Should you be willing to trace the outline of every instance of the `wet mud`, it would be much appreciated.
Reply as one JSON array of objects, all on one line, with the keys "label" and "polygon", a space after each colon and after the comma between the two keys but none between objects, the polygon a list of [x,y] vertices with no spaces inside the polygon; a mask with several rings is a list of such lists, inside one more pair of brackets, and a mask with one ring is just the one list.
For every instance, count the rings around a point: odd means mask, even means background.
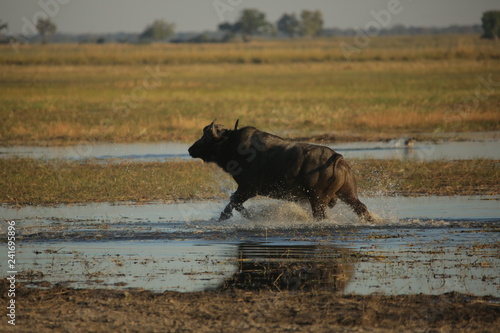
[{"label": "wet mud", "polygon": [[[240,332],[433,332],[497,332],[500,324],[500,307],[488,297],[473,297],[460,294],[392,296],[377,295],[363,296],[343,296],[330,291],[296,292],[283,291],[279,292],[265,291],[250,292],[239,290],[220,292],[209,291],[194,293],[180,293],[168,291],[161,293],[138,290],[69,289],[62,286],[47,290],[20,288],[17,325],[5,327],[2,322],[2,331],[7,332]],[[5,287],[2,283],[1,294],[5,294]]]}]

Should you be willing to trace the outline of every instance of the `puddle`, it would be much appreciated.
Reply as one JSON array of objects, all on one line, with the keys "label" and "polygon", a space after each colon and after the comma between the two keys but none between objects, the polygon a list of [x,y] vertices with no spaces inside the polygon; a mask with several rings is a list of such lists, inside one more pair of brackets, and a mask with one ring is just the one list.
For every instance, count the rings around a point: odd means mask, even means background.
[{"label": "puddle", "polygon": [[[25,157],[41,159],[65,159],[76,160],[88,158],[107,160],[114,159],[139,162],[150,161],[184,160],[191,158],[187,152],[190,144],[184,143],[164,142],[166,143],[156,143],[106,144],[97,144],[79,145],[67,147],[36,147],[24,146],[0,147],[0,158],[19,157]],[[451,160],[484,158],[489,159],[500,159],[500,144],[499,140],[486,141],[444,142],[440,143],[418,142],[412,148],[404,146],[404,140],[394,140],[387,142],[361,142],[330,144],[328,146],[338,151],[348,158],[402,159],[434,160],[445,159]]]},{"label": "puddle", "polygon": [[[189,292],[218,289],[271,290],[306,290],[325,289],[346,294],[364,294],[379,293],[391,295],[412,294],[440,294],[454,291],[474,295],[488,295],[500,297],[500,288],[498,244],[487,231],[479,229],[468,230],[464,229],[449,230],[438,228],[430,235],[428,230],[408,229],[390,232],[371,229],[331,233],[320,241],[310,242],[287,238],[277,239],[278,233],[269,233],[273,241],[265,241],[264,237],[255,237],[249,242],[226,242],[203,240],[162,240],[158,239],[96,242],[38,242],[24,241],[17,255],[18,280],[27,283],[29,287],[49,287],[59,284],[75,288],[138,288],[161,292],[167,290]],[[311,238],[314,233],[306,233],[306,237]],[[471,242],[472,246],[464,245],[464,241]]]},{"label": "puddle", "polygon": [[[59,284],[77,288],[141,288],[160,292],[166,290],[188,292],[212,289],[240,288],[246,290],[268,289],[275,290],[306,290],[323,289],[350,294],[438,294],[455,291],[473,295],[491,295],[500,298],[500,196],[473,196],[469,197],[364,198],[365,203],[381,218],[377,224],[368,225],[362,222],[344,205],[339,203],[329,214],[329,219],[321,222],[311,221],[309,209],[296,204],[266,200],[252,200],[248,206],[255,216],[255,220],[249,221],[237,215],[227,221],[219,222],[214,219],[225,203],[214,201],[171,204],[156,203],[139,205],[133,204],[94,203],[86,205],[64,205],[53,207],[27,207],[16,209],[5,205],[1,207],[2,220],[16,220],[18,246],[16,256],[17,280],[35,288],[44,288]],[[0,261],[0,272],[6,273],[5,261]],[[5,239],[6,224],[2,223],[1,239]]]},{"label": "puddle", "polygon": [[195,243],[184,241],[140,240],[128,240],[130,241],[80,242],[24,242],[17,254],[18,261],[17,268],[19,273],[17,280],[28,283],[29,287],[52,286],[58,284],[76,288],[107,288],[111,289],[128,288],[146,289],[159,292],[167,290],[186,292],[193,292],[216,288],[234,273],[235,267],[228,259],[235,256],[234,246],[223,244],[215,244],[199,241]]},{"label": "puddle", "polygon": [[[395,295],[406,294],[431,294],[436,295],[453,292],[479,296],[491,295],[496,297],[500,297],[500,258],[499,254],[500,244],[497,234],[478,229],[464,229],[452,230],[442,229],[426,230],[407,230],[391,234],[374,232],[367,238],[373,238],[371,244],[358,244],[357,251],[369,257],[355,265],[355,273],[348,283],[344,293],[349,294],[361,294],[366,295],[375,293]],[[395,237],[390,239],[386,237]]]}]

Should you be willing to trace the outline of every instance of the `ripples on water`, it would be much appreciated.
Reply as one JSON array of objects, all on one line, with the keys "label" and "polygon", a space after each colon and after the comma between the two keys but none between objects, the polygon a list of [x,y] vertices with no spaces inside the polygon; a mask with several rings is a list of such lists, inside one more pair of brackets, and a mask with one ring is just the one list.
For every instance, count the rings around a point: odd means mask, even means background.
[{"label": "ripples on water", "polygon": [[500,266],[499,252],[500,210],[498,196],[482,197],[366,198],[362,200],[380,217],[377,223],[369,225],[362,222],[344,205],[339,203],[329,214],[329,219],[321,222],[311,221],[309,207],[279,201],[251,200],[248,206],[254,217],[250,222],[236,214],[231,220],[220,222],[214,220],[226,202],[196,202],[173,204],[154,203],[145,205],[97,203],[86,205],[63,205],[55,207],[28,207],[17,209],[2,206],[2,215],[6,220],[16,219],[21,246],[17,255],[20,281],[28,282],[33,287],[47,287],[59,283],[80,288],[144,288],[157,291],[169,290],[194,291],[218,288],[269,289],[273,290],[326,288],[337,292],[364,294],[376,292],[390,294],[438,294],[451,291],[500,297],[498,270]]}]

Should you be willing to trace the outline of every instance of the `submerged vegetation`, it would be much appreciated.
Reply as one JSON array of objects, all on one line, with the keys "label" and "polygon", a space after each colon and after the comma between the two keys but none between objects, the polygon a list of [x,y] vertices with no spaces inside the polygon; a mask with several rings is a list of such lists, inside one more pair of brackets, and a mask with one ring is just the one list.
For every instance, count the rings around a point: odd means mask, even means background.
[{"label": "submerged vegetation", "polygon": [[249,43],[178,45],[38,45],[0,46],[0,145],[66,145],[81,142],[125,142],[175,140],[190,141],[199,135],[200,129],[215,118],[229,126],[239,117],[243,125],[252,125],[286,137],[307,136],[330,133],[377,137],[426,132],[492,131],[500,129],[500,114],[497,109],[500,102],[500,54],[495,44],[472,36],[456,36],[378,37],[370,39],[370,45],[353,54],[351,61],[346,60],[340,48],[341,43],[353,43],[348,37],[289,41],[256,41]]},{"label": "submerged vegetation", "polygon": [[[134,163],[128,162],[104,163],[92,160],[82,162],[76,161],[47,160],[17,159],[0,159],[0,202],[15,205],[47,205],[65,203],[77,203],[101,201],[172,201],[181,200],[227,198],[233,186],[229,176],[212,164],[204,164],[197,162],[148,162]],[[384,195],[404,195],[408,196],[433,195],[480,195],[500,193],[500,171],[498,161],[490,160],[439,161],[427,162],[389,160],[351,160],[350,162],[356,174],[360,191],[363,196]]]}]

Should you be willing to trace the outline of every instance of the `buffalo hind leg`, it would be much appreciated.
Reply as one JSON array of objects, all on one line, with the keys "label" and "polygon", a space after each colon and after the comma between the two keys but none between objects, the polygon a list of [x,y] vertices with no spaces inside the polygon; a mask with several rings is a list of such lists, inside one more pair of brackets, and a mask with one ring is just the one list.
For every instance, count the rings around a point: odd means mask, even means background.
[{"label": "buffalo hind leg", "polygon": [[357,196],[349,195],[345,196],[340,196],[341,200],[351,207],[358,216],[368,222],[373,222],[374,218],[372,216],[369,212],[366,206],[359,200]]},{"label": "buffalo hind leg", "polygon": [[324,201],[317,197],[313,196],[314,197],[309,197],[310,205],[311,203],[312,213],[315,220],[322,220],[326,218],[326,214],[325,209],[326,211],[326,205]]},{"label": "buffalo hind leg", "polygon": [[374,222],[373,217],[370,213],[366,207],[364,203],[360,202],[358,198],[348,197],[349,198],[345,198],[341,201],[343,201],[350,206],[359,217],[360,218],[368,222]]},{"label": "buffalo hind leg", "polygon": [[330,209],[335,207],[336,204],[338,200],[337,201],[337,197],[333,197],[333,199],[332,197],[328,203],[328,206]]},{"label": "buffalo hind leg", "polygon": [[339,172],[341,169],[344,173],[345,180],[342,186],[335,194],[344,202],[351,207],[358,216],[368,222],[373,222],[374,219],[367,209],[367,208],[358,198],[356,182],[352,171],[345,161],[341,160],[338,164]]}]

